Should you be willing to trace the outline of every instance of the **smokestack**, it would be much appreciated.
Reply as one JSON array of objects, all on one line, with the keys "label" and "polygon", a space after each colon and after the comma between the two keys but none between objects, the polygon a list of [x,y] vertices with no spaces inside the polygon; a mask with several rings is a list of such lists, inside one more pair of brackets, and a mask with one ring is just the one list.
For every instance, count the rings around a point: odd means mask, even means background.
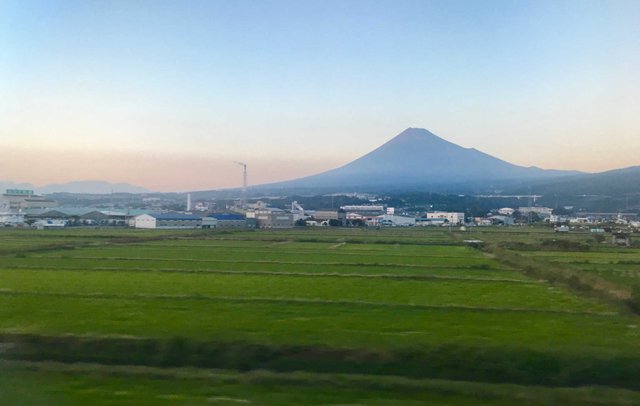
[{"label": "smokestack", "polygon": [[187,195],[187,206],[186,211],[189,212],[191,211],[191,195],[189,192]]}]

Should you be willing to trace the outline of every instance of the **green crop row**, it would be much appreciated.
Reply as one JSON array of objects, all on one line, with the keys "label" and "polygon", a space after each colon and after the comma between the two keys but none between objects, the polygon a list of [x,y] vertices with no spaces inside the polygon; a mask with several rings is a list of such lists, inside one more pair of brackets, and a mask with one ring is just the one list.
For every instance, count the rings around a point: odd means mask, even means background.
[{"label": "green crop row", "polygon": [[170,337],[175,336],[257,343],[329,345],[359,348],[376,347],[386,348],[454,343],[465,345],[513,346],[583,353],[599,352],[625,354],[640,353],[640,330],[635,319],[622,316],[478,309],[464,309],[452,307],[428,308],[417,306],[397,306],[351,303],[248,299],[240,300],[188,297],[102,297],[98,295],[84,297],[5,293],[0,296],[0,331],[32,333],[51,335],[120,335],[146,337]]},{"label": "green crop row", "polygon": [[89,271],[2,269],[0,273],[0,288],[7,292],[62,293],[90,294],[97,293],[112,295],[195,295],[236,298],[306,299],[325,301],[363,302],[416,305],[478,307],[536,310],[612,312],[612,308],[594,301],[581,298],[541,283],[521,283],[476,280],[414,279],[350,278],[334,276],[304,275],[257,275],[202,273],[155,273],[116,271]]}]

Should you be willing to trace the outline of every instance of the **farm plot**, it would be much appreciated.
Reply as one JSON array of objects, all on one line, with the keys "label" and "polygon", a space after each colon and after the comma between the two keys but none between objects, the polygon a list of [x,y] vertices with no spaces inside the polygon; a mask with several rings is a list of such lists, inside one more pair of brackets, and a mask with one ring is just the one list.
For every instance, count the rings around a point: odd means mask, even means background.
[{"label": "farm plot", "polygon": [[264,273],[299,273],[397,276],[456,278],[475,278],[517,280],[526,280],[519,272],[497,268],[495,262],[480,252],[461,246],[417,246],[405,244],[386,244],[304,243],[288,240],[276,243],[252,240],[195,240],[191,241],[174,240],[141,244],[117,245],[33,254],[25,258],[6,257],[4,261],[6,267],[90,270],[148,270]]},{"label": "farm plot", "polygon": [[115,295],[34,294],[4,294],[0,296],[1,330],[7,332],[49,335],[130,336],[157,338],[186,337],[202,341],[238,342],[271,345],[315,345],[340,348],[400,348],[415,346],[464,345],[478,348],[502,346],[504,350],[525,347],[542,351],[565,351],[572,354],[596,354],[637,355],[640,338],[637,325],[630,319],[613,317],[609,314],[500,310],[472,308],[409,306],[363,303],[319,302],[295,300],[269,300],[254,298],[132,297]]},{"label": "farm plot", "polygon": [[[299,251],[274,248],[266,249],[244,249],[236,250],[226,247],[222,248],[190,247],[173,248],[146,246],[127,247],[111,246],[92,249],[90,248],[65,252],[64,256],[70,258],[92,259],[96,258],[119,259],[138,259],[151,261],[158,260],[175,260],[243,262],[300,263],[335,264],[391,265],[470,266],[481,266],[488,267],[495,263],[489,258],[476,255],[472,252],[453,253],[449,255],[438,254],[434,255],[423,254],[379,252],[357,252],[340,249],[319,251],[315,250]],[[61,256],[53,253],[41,254],[42,258],[55,258]]]},{"label": "farm plot", "polygon": [[214,273],[232,273],[253,274],[270,273],[336,275],[395,277],[405,276],[420,279],[434,278],[453,279],[510,280],[530,280],[518,272],[498,268],[441,266],[424,264],[418,265],[395,265],[339,263],[264,261],[204,260],[148,259],[104,258],[96,257],[86,258],[70,257],[63,255],[59,257],[48,257],[6,258],[2,261],[7,268],[22,269],[78,270],[155,272]]},{"label": "farm plot", "polygon": [[570,268],[576,270],[597,275],[604,279],[619,285],[640,289],[640,250],[631,248],[623,249],[614,247],[608,248],[599,247],[598,249],[590,252],[527,252],[522,254],[526,256],[541,259],[552,264],[559,264]]},{"label": "farm plot", "polygon": [[[545,385],[610,385],[639,389],[635,377],[640,371],[640,321],[611,304],[580,295],[506,267],[484,252],[461,245],[443,230],[378,231],[336,230],[269,232],[176,232],[154,235],[120,231],[110,234],[97,231],[94,239],[88,231],[79,234],[77,244],[63,249],[30,250],[26,248],[0,257],[0,357],[17,360],[133,364],[150,367],[190,367],[240,370],[307,371],[311,373],[341,373]],[[45,234],[24,232],[38,244]],[[48,243],[56,243],[61,237],[53,233]]]},{"label": "farm plot", "polygon": [[189,274],[179,272],[165,273],[86,271],[6,269],[2,271],[0,290],[16,294],[97,295],[113,295],[124,298],[131,297],[179,297],[230,298],[275,300],[299,300],[346,303],[345,302],[453,307],[518,309],[523,310],[545,310],[571,312],[612,312],[610,307],[591,300],[581,299],[540,282],[475,280],[418,279],[409,277],[397,278],[375,278],[344,274],[340,276],[269,274],[246,275],[209,273]]}]

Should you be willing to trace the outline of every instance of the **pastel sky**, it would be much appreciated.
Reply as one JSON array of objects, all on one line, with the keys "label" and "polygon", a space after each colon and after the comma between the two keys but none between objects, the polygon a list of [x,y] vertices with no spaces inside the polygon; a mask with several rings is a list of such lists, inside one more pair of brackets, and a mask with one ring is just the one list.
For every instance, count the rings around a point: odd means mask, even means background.
[{"label": "pastel sky", "polygon": [[408,1],[306,0],[286,1],[178,1],[106,0],[50,1],[0,0],[0,179],[42,184],[90,179],[132,183],[160,191],[181,191],[236,186],[241,183],[241,170],[233,160],[248,162],[250,182],[254,184],[299,177],[342,165],[381,145],[407,127],[424,127],[448,140],[521,165],[598,171],[640,164],[640,1],[539,1]]}]

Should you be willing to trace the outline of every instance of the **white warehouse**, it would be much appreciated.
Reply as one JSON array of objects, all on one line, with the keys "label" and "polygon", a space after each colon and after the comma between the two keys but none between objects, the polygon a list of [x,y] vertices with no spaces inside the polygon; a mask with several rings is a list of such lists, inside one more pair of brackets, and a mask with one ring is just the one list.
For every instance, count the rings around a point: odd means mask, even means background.
[{"label": "white warehouse", "polygon": [[187,229],[200,228],[202,224],[202,218],[195,215],[180,213],[154,213],[150,214],[144,214],[134,217],[134,228],[151,229]]}]

